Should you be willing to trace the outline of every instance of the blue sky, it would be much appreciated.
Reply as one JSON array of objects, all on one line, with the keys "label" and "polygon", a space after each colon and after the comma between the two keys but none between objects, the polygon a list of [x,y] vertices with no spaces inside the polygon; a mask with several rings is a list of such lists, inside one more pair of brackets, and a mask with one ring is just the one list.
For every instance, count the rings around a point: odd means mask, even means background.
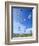
[{"label": "blue sky", "polygon": [[[12,8],[12,15],[13,15],[13,33],[25,33],[26,32],[26,33],[30,33],[30,31],[27,30],[28,29],[30,28],[31,29],[32,28],[32,10],[34,8],[26,7],[26,8],[22,8],[22,7],[14,7]],[[26,31],[25,30],[26,30]],[[32,30],[31,31],[32,31]],[[24,31],[25,31],[25,32]]]}]

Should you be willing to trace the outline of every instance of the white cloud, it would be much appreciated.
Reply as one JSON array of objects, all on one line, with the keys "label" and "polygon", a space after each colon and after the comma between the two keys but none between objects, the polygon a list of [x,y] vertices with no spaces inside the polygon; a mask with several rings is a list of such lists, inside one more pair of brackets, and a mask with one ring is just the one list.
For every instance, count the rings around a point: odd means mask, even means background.
[{"label": "white cloud", "polygon": [[26,21],[26,19],[23,20]]},{"label": "white cloud", "polygon": [[31,14],[29,14],[28,19],[32,18],[31,17]]},{"label": "white cloud", "polygon": [[[13,32],[15,33],[19,33],[20,34],[24,33],[29,34],[31,33],[30,30],[32,31],[32,28],[24,29],[27,28],[21,24],[17,22],[14,22],[14,23],[13,27],[14,25]],[[20,31],[18,31],[18,27],[20,26]],[[25,33],[24,31],[25,30]]]}]

